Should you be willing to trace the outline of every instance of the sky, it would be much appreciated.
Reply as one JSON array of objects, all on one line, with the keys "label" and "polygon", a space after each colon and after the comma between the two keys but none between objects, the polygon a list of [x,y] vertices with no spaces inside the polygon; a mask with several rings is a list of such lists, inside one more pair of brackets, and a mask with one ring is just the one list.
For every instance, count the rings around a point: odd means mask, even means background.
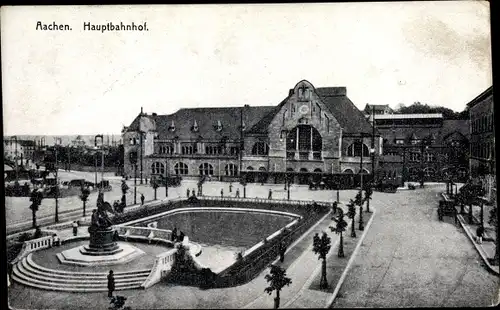
[{"label": "sky", "polygon": [[[131,123],[142,107],[146,113],[170,114],[181,108],[206,107],[278,105],[299,80],[306,79],[316,87],[347,86],[347,95],[361,110],[367,104],[409,105],[416,101],[462,111],[467,103],[492,85],[489,3],[485,1],[435,1],[428,2],[214,5],[125,6],[1,7],[1,46],[4,135],[48,135],[118,133]],[[94,24],[147,23],[148,31],[99,32],[83,30],[85,21]],[[37,21],[70,25],[72,31],[42,31],[36,29]]]}]

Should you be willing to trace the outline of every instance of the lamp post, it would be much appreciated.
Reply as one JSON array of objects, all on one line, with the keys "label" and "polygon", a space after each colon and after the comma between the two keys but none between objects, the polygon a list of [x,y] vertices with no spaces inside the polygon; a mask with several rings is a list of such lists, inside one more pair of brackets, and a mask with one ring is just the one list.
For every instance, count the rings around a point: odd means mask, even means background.
[{"label": "lamp post", "polygon": [[55,193],[55,222],[57,223],[59,222],[58,209],[58,197],[59,193],[58,174],[58,157],[57,159],[58,151],[58,147],[59,145],[58,140],[60,143],[61,139],[62,138],[56,138],[55,141],[56,141],[55,146],[55,178],[56,182]]},{"label": "lamp post", "polygon": [[168,196],[168,160],[166,157],[165,162],[165,194],[167,198]]},{"label": "lamp post", "polygon": [[429,146],[428,145],[428,140],[427,138],[423,138],[421,142],[421,176],[420,187],[423,188],[424,186],[424,179],[425,175],[424,170],[424,150],[428,150]]},{"label": "lamp post", "polygon": [[134,204],[137,204],[136,195],[136,187],[137,169],[137,153],[135,152],[130,152],[129,155],[129,160],[131,164],[134,168]]},{"label": "lamp post", "polygon": [[364,145],[363,140],[364,134],[362,131],[361,136],[361,142],[360,140],[361,146],[360,163],[360,168],[359,172],[360,176],[360,192],[362,191],[363,187],[363,147]]},{"label": "lamp post", "polygon": [[14,156],[15,168],[16,182],[18,182],[18,170],[17,153],[17,147],[18,143],[17,136],[12,136],[10,140],[11,140],[11,146],[12,144],[12,140],[15,140],[15,154]]},{"label": "lamp post", "polygon": [[[98,149],[97,140],[99,137],[101,140],[101,145],[100,143],[101,153],[101,187],[103,186],[103,182],[104,166],[104,143],[103,136],[101,133],[100,135],[96,135],[94,141],[96,150]],[[96,185],[97,183],[97,151],[96,154],[96,175],[95,177],[96,181]]]},{"label": "lamp post", "polygon": [[406,146],[403,146],[403,160],[402,177],[402,187],[404,187],[406,179]]},{"label": "lamp post", "polygon": [[287,167],[287,142],[288,130],[285,129],[281,131],[280,140],[283,141],[284,139],[285,143],[284,152],[284,164],[285,162],[284,168],[285,182],[284,189],[287,190],[287,200],[290,200],[290,184]]}]

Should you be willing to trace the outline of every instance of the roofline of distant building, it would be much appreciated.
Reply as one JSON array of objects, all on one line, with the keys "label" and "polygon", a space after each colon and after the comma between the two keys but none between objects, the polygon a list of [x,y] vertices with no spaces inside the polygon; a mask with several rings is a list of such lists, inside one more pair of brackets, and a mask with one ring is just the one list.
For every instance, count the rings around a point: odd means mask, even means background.
[{"label": "roofline of distant building", "polygon": [[493,86],[490,86],[490,87],[473,99],[468,103],[465,105],[467,106],[470,108],[471,108],[476,105],[479,101],[483,100],[483,99],[491,94],[492,94],[493,89]]},{"label": "roofline of distant building", "polygon": [[438,118],[443,118],[443,115],[440,113],[421,113],[419,114],[376,114],[374,115],[375,119],[413,119],[420,118],[418,119]]}]

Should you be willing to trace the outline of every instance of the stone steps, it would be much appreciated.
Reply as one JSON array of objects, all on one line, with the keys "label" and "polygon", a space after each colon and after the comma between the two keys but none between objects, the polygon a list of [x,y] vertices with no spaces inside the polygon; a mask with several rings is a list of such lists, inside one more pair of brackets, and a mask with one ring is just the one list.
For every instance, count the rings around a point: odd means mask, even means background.
[{"label": "stone steps", "polygon": [[[46,290],[74,292],[100,292],[107,291],[107,273],[77,272],[72,272],[68,271],[51,269],[40,266],[34,262],[30,254],[15,265],[12,272],[12,279],[21,284],[32,287]],[[141,284],[145,281],[151,270],[144,269],[125,272],[117,272],[115,275],[115,290],[124,290],[141,288]]]}]

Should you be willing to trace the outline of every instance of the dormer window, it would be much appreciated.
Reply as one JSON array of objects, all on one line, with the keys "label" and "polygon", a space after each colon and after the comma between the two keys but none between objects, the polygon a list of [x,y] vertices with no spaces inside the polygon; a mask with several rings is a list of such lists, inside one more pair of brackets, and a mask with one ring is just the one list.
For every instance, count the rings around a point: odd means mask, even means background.
[{"label": "dormer window", "polygon": [[174,132],[175,130],[175,124],[173,119],[168,129],[169,131]]},{"label": "dormer window", "polygon": [[215,126],[215,130],[219,132],[222,131],[222,125],[219,119],[217,122],[217,125]]},{"label": "dormer window", "polygon": [[193,127],[192,125],[191,129],[193,132],[198,132],[199,130],[199,128],[196,120],[194,120]]}]

